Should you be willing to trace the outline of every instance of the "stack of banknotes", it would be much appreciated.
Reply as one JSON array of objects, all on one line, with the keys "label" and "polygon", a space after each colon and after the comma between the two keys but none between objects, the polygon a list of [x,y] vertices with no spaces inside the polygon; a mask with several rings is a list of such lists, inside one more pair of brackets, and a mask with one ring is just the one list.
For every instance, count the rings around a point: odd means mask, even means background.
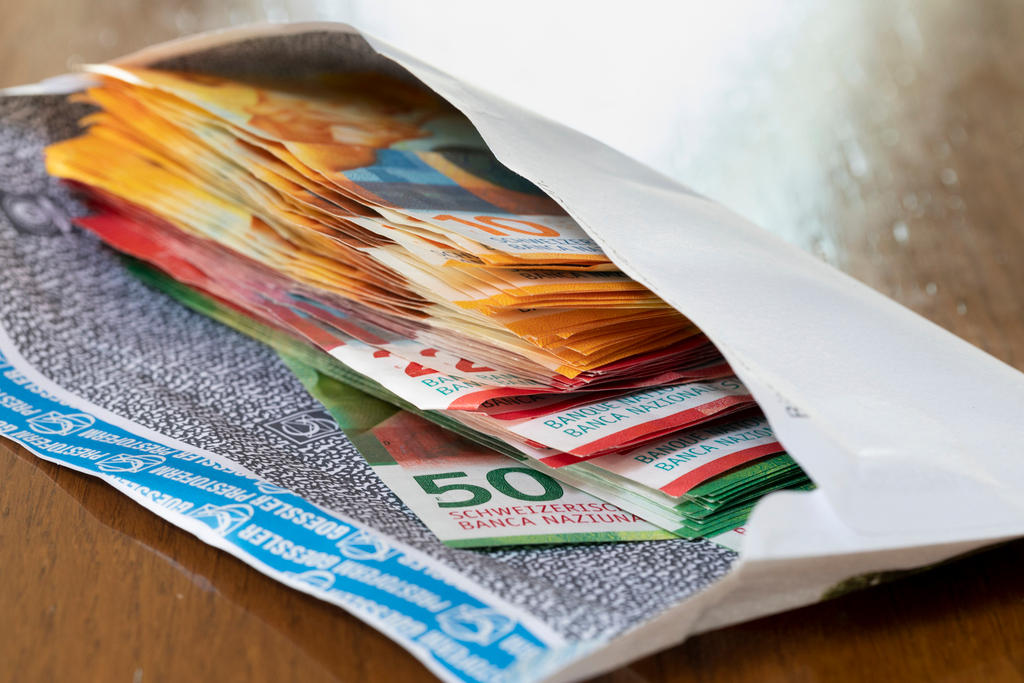
[{"label": "stack of banknotes", "polygon": [[136,275],[188,305],[275,347],[308,389],[319,398],[381,478],[445,543],[460,546],[714,536],[741,526],[756,500],[775,489],[811,487],[803,471],[784,452],[749,392],[705,335],[646,287],[623,273],[549,195],[500,164],[464,117],[423,87],[376,74],[348,73],[290,82],[237,82],[214,76],[102,65],[87,68],[97,85],[73,97],[96,107],[82,121],[85,133],[47,148],[48,171],[81,189],[94,211],[78,223],[122,254]]}]

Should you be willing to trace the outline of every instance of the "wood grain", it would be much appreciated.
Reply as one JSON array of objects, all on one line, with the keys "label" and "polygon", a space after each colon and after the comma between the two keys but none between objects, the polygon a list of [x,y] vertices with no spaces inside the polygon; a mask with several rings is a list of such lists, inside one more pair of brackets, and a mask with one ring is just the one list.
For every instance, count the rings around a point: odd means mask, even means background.
[{"label": "wood grain", "polygon": [[[951,0],[877,1],[818,8],[791,49],[802,61],[768,83],[778,96],[740,114],[729,103],[750,84],[741,79],[724,87],[718,124],[724,130],[746,130],[773,119],[792,122],[789,134],[761,130],[756,146],[744,141],[710,150],[704,169],[679,161],[674,174],[834,263],[854,276],[1019,369],[1024,368],[1024,84],[1024,6],[1014,2],[963,3]],[[34,458],[3,442],[0,453],[0,681],[132,681],[215,680],[390,681],[428,678],[426,671],[399,647],[341,611],[276,584],[156,517],[99,482]],[[1016,542],[893,583],[811,607],[707,634],[607,676],[610,681],[1009,681],[1024,680],[1024,543]],[[0,86],[26,82],[63,71],[69,61],[98,61],[183,33],[265,17],[260,3],[168,2],[138,3],[0,0]],[[746,173],[709,175],[706,164],[729,155]],[[777,59],[781,45],[767,43],[765,63]],[[794,14],[812,4],[792,2]]]}]

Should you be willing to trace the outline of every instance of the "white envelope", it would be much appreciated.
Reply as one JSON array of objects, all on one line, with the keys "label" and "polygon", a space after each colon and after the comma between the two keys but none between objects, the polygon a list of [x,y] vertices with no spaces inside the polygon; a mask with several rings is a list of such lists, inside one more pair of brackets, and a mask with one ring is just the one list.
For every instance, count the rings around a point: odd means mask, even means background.
[{"label": "white envelope", "polygon": [[[527,673],[561,681],[596,674],[683,640],[689,634],[818,601],[834,586],[854,577],[933,564],[984,545],[1024,535],[1024,375],[815,258],[606,144],[505,99],[502,79],[471,82],[454,77],[394,45],[363,32],[383,64],[392,59],[465,113],[503,164],[535,183],[562,205],[620,267],[694,321],[715,342],[762,407],[786,449],[818,485],[816,491],[775,493],[760,503],[749,520],[740,559],[730,573],[709,588],[579,657]],[[359,31],[341,23],[254,26],[202,35],[150,48],[119,61],[126,64],[143,64],[265,35],[327,31],[348,34]],[[23,93],[76,89],[83,81],[73,77],[17,91]],[[487,60],[515,59],[515,55],[488,55]]]}]

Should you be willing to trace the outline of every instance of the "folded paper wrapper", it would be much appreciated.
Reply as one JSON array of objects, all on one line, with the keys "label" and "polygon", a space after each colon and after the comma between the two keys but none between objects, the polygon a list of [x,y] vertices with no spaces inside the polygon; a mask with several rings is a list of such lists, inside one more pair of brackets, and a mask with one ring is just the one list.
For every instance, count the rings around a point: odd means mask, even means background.
[{"label": "folded paper wrapper", "polygon": [[[574,679],[600,672],[683,640],[687,635],[817,601],[832,587],[854,576],[929,565],[985,545],[1024,534],[1024,460],[1018,455],[1024,430],[1024,375],[820,261],[601,142],[501,98],[502,82],[470,83],[459,80],[388,43],[363,33],[377,55],[361,51],[352,58],[363,67],[395,71],[394,61],[466,114],[502,163],[536,184],[563,206],[625,273],[642,283],[695,322],[715,342],[763,408],[783,445],[817,484],[815,492],[778,492],[759,503],[748,524],[740,558],[725,577],[649,620],[556,665],[539,666],[525,676]],[[261,37],[326,33],[350,40],[360,31],[342,23],[257,25],[197,36],[142,50],[119,63],[143,65]],[[7,92],[14,97],[82,88],[83,78],[74,75]]]}]

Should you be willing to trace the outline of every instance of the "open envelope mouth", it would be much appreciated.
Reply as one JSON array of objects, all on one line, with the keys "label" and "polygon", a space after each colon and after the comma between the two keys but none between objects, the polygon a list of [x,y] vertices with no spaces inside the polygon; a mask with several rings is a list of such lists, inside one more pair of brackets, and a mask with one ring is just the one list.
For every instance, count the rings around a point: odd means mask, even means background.
[{"label": "open envelope mouth", "polygon": [[[70,99],[96,108],[80,120],[83,133],[45,148],[49,174],[72,183],[93,212],[75,222],[127,257],[147,282],[227,324],[277,346],[326,376],[446,427],[430,450],[463,448],[461,435],[537,470],[510,469],[490,482],[506,499],[466,482],[435,482],[450,475],[419,464],[413,480],[436,499],[423,517],[441,540],[464,547],[558,542],[717,537],[741,526],[758,498],[777,489],[810,487],[810,481],[784,451],[746,388],[702,330],[641,284],[625,275],[571,217],[536,186],[502,166],[464,116],[418,83],[377,72],[340,70],[281,79],[236,79],[170,68],[101,65],[84,67],[98,82]],[[529,509],[524,517],[520,503],[559,501],[567,486],[595,497],[556,512]],[[298,415],[277,427],[298,442],[325,432],[313,416]],[[416,424],[381,441],[386,451],[409,453]],[[439,531],[431,521],[439,508],[462,509],[458,526]]]},{"label": "open envelope mouth", "polygon": [[[233,39],[223,36],[88,70],[87,88],[69,97],[45,95],[0,100],[0,126],[16,144],[0,150],[32,186],[4,191],[0,249],[5,295],[0,306],[0,431],[42,456],[103,477],[151,509],[290,585],[342,606],[387,633],[445,679],[539,678],[600,647],[674,621],[679,640],[707,608],[691,597],[735,594],[736,613],[711,614],[705,624],[807,601],[856,570],[833,567],[772,603],[746,595],[733,569],[745,522],[757,502],[776,490],[804,491],[838,481],[858,469],[848,435],[815,430],[805,399],[816,395],[782,373],[793,352],[764,336],[780,360],[769,368],[750,333],[707,303],[738,292],[712,294],[706,271],[674,276],[656,254],[624,233],[684,246],[700,261],[719,253],[706,222],[746,245],[736,258],[756,276],[767,272],[756,251],[788,253],[714,205],[595,142],[539,117],[518,119],[531,138],[553,145],[545,155],[524,144],[512,152],[518,110],[485,93],[465,90],[397,51],[389,53],[410,70],[376,53],[359,34],[338,27]],[[815,519],[875,532],[849,491],[839,496],[781,496],[777,520],[813,509]],[[811,285],[807,299],[843,296],[866,310],[867,294],[844,280]],[[809,285],[820,269],[796,256],[790,273],[764,275],[771,286]],[[760,553],[808,554],[796,540]],[[927,556],[931,561],[965,548],[951,544]],[[924,526],[912,543],[936,545]],[[654,208],[637,226],[639,200]],[[613,170],[629,177],[610,185]]]}]

